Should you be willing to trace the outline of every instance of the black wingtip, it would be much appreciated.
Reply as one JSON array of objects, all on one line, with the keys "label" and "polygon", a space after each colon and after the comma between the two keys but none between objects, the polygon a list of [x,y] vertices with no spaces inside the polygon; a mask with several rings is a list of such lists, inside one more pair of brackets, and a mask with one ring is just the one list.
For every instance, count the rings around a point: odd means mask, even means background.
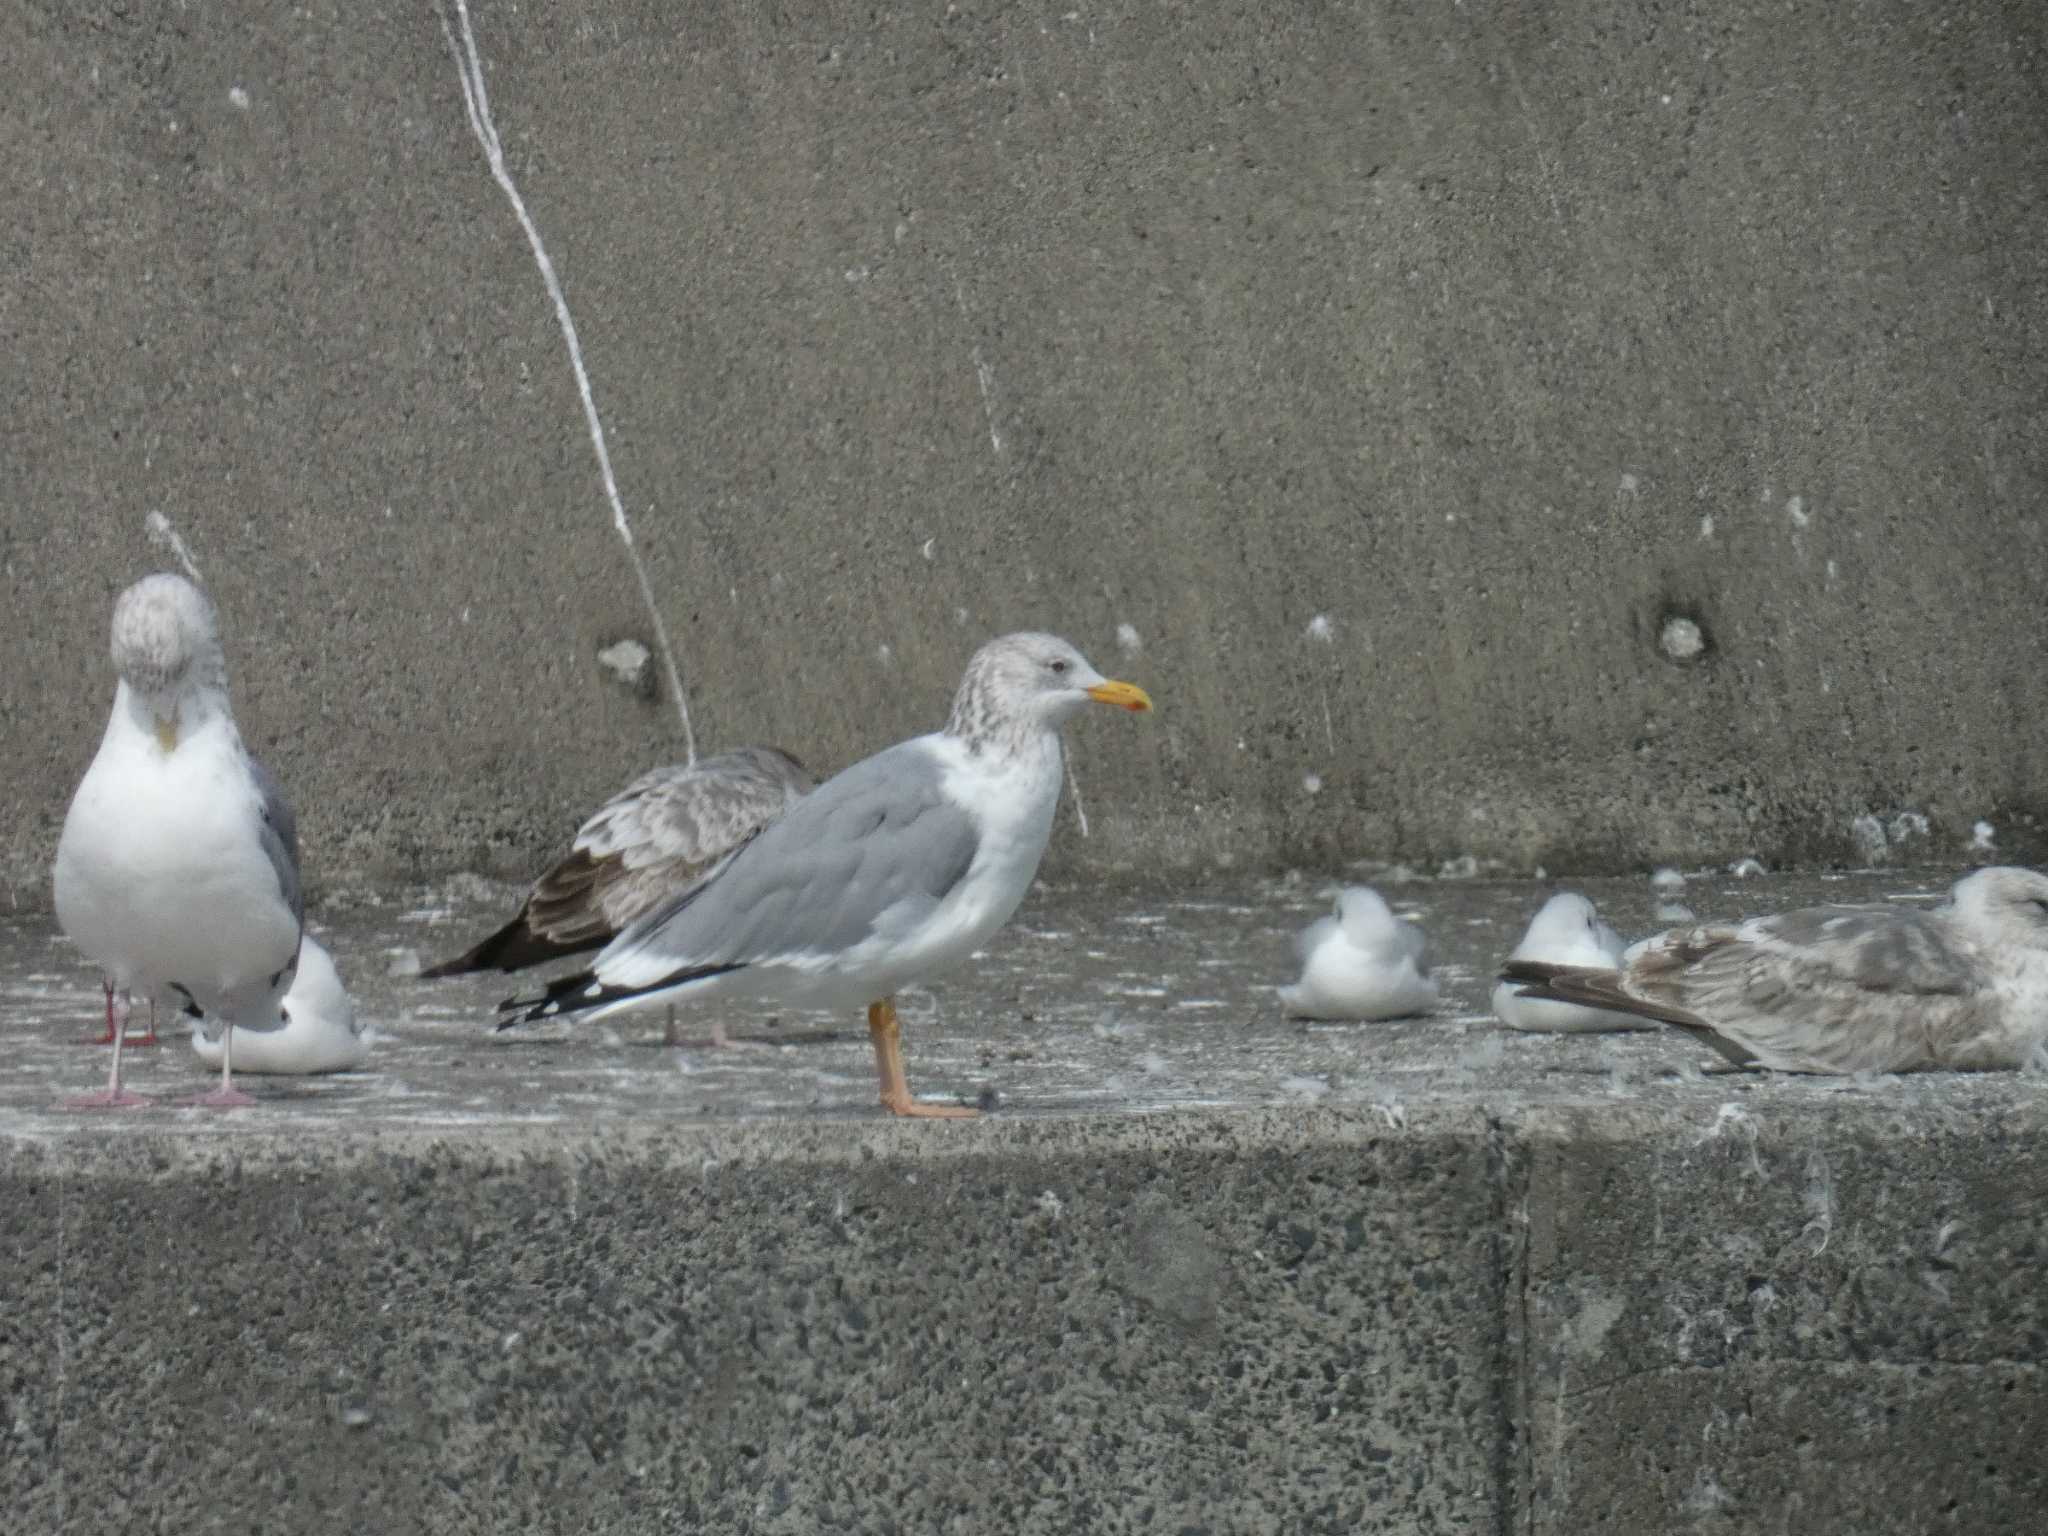
[{"label": "black wingtip", "polygon": [[[495,1026],[498,1031],[561,1014],[581,1011],[605,1000],[593,972],[586,970],[558,978],[548,983],[539,996],[508,997],[498,1005],[498,1013],[510,1016],[499,1019]],[[579,1002],[571,996],[580,992],[598,994]]]},{"label": "black wingtip", "polygon": [[550,982],[539,997],[508,997],[498,1006],[498,1013],[510,1015],[499,1020],[494,1027],[499,1031],[548,1018],[574,1017],[590,1010],[668,990],[685,984],[745,969],[744,962],[687,969],[670,974],[644,987],[610,987],[602,985],[592,971],[581,971]]}]

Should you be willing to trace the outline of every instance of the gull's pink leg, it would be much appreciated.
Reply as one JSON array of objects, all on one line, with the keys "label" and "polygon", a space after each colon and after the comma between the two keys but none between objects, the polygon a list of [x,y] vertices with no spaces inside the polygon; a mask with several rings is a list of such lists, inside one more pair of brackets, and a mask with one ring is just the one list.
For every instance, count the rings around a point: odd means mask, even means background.
[{"label": "gull's pink leg", "polygon": [[157,1010],[155,998],[152,996],[149,1002],[149,1025],[146,1033],[129,1041],[133,1048],[154,1047],[160,1044],[157,1032]]},{"label": "gull's pink leg", "polygon": [[114,987],[111,978],[103,978],[103,988],[105,995],[105,1030],[99,1037],[85,1037],[83,1043],[98,1045],[113,1044],[115,1039],[114,1002]]},{"label": "gull's pink leg", "polygon": [[117,1017],[114,1006],[112,986],[108,983],[108,1019],[113,1048],[113,1059],[107,1088],[101,1092],[67,1100],[64,1107],[72,1109],[111,1108],[128,1108],[146,1105],[149,1100],[122,1089],[120,1067],[130,1003],[124,991]]},{"label": "gull's pink leg", "polygon": [[231,1053],[233,1026],[223,1021],[222,1050],[222,1080],[220,1088],[210,1093],[197,1096],[184,1102],[192,1105],[214,1108],[230,1108],[251,1106],[256,1102],[252,1097],[234,1088],[231,1075]]}]

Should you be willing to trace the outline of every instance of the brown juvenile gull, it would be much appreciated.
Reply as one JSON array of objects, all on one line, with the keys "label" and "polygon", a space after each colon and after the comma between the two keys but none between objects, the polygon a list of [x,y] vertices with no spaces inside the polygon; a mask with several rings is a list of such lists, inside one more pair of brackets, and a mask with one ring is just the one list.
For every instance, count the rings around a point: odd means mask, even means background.
[{"label": "brown juvenile gull", "polygon": [[885,1108],[904,1116],[965,1116],[974,1110],[913,1100],[904,1073],[893,993],[963,962],[1009,919],[1027,891],[1048,841],[1062,781],[1061,724],[1091,699],[1141,712],[1152,706],[1142,688],[1104,679],[1069,643],[1050,635],[1022,632],[987,642],[970,661],[944,730],[895,745],[850,767],[802,799],[696,888],[671,899],[621,933],[585,972],[558,980],[541,999],[507,1000],[500,1027],[563,1014],[597,1017],[685,998],[751,997],[798,1007],[839,1008],[865,1004]]},{"label": "brown juvenile gull", "polygon": [[274,1024],[297,969],[304,920],[294,820],[275,780],[245,749],[232,716],[216,611],[199,588],[179,575],[158,573],[130,586],[116,601],[111,630],[111,654],[119,679],[106,732],[68,810],[52,873],[59,926],[123,994],[108,1088],[78,1104],[124,1108],[144,1101],[120,1088],[127,994],[133,992],[211,1014],[224,1025],[221,1088],[195,1102],[223,1107],[250,1102],[232,1086],[233,1030]]},{"label": "brown juvenile gull", "polygon": [[513,918],[464,953],[420,972],[427,979],[492,970],[511,972],[600,948],[646,913],[695,889],[732,853],[776,819],[814,786],[809,772],[790,754],[772,747],[746,747],[689,764],[660,767],[640,776],[596,811],[579,827],[569,852],[540,876]]},{"label": "brown juvenile gull", "polygon": [[2011,866],[1978,870],[1955,883],[1948,901],[1930,911],[1885,905],[1813,907],[1727,925],[1707,924],[1672,929],[1634,948],[1616,968],[1508,961],[1502,980],[1521,984],[1522,995],[1633,1014],[1679,1027],[1741,1067],[1822,1074],[2013,1069],[2028,1063],[2048,1036],[2048,876]]}]

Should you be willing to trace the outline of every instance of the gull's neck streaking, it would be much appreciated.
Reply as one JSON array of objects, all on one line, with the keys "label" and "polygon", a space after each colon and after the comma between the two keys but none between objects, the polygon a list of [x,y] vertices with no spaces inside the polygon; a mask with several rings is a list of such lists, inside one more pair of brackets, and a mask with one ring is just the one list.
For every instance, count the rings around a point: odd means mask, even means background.
[{"label": "gull's neck streaking", "polygon": [[210,659],[196,656],[186,677],[173,687],[146,692],[123,677],[117,685],[116,713],[124,713],[138,732],[155,737],[167,752],[209,724],[220,722],[239,739],[227,703],[225,662],[217,655]]},{"label": "gull's neck streaking", "polygon": [[1036,711],[1019,708],[1006,697],[996,658],[985,649],[973,657],[958,689],[943,734],[958,740],[972,757],[1019,758],[1046,752],[1048,740],[1055,756],[1059,751],[1059,726]]}]

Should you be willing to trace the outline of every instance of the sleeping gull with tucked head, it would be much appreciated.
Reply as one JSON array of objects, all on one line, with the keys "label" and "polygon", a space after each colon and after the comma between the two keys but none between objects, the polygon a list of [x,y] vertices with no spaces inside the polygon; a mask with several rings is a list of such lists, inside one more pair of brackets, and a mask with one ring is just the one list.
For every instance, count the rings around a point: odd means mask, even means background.
[{"label": "sleeping gull with tucked head", "polygon": [[[1510,961],[1539,961],[1567,967],[1613,968],[1621,962],[1625,946],[1621,938],[1598,914],[1591,900],[1575,892],[1558,892],[1538,912],[1509,957]],[[1615,1032],[1656,1028],[1653,1023],[1613,1011],[1525,996],[1514,984],[1502,981],[1493,989],[1492,1004],[1496,1016],[1510,1028],[1532,1032]]]},{"label": "sleeping gull with tucked head", "polygon": [[1885,905],[1813,907],[1745,921],[1675,928],[1631,949],[1618,967],[1565,966],[1532,961],[1508,961],[1502,979],[1520,985],[1522,995],[1632,1014],[1681,1028],[1740,1067],[1820,1074],[2011,1069],[2030,1063],[2048,1038],[2048,876],[2011,866],[1977,870],[1956,883],[1947,902],[1929,911]]},{"label": "sleeping gull with tucked head", "polygon": [[648,911],[685,895],[706,880],[721,861],[771,823],[814,786],[809,772],[790,754],[770,747],[746,747],[689,764],[659,767],[639,777],[592,814],[577,831],[569,852],[541,875],[512,919],[464,953],[420,972],[424,980],[491,970],[511,972],[601,948]]},{"label": "sleeping gull with tucked head", "polygon": [[970,1115],[970,1108],[921,1104],[911,1096],[904,1073],[893,993],[960,964],[1010,918],[1031,883],[1048,841],[1062,780],[1061,724],[1092,699],[1140,712],[1152,706],[1142,688],[1104,679],[1069,643],[1047,634],[1019,633],[990,641],[970,661],[944,730],[897,744],[848,768],[799,801],[704,882],[665,902],[618,935],[585,972],[556,981],[539,1000],[509,1000],[500,1027],[561,1014],[597,1016],[689,998],[752,997],[797,1007],[838,1008],[865,1004],[885,1108],[902,1116]]},{"label": "sleeping gull with tucked head", "polygon": [[[296,971],[303,923],[295,821],[273,777],[245,751],[230,708],[217,616],[205,594],[181,576],[159,573],[130,586],[115,602],[111,654],[120,681],[102,744],[71,801],[52,874],[60,927],[123,995],[122,1023],[129,992],[205,1011],[224,1024],[221,1088],[195,1102],[223,1107],[250,1102],[233,1087],[230,1059],[234,1026],[273,1022]],[[120,1087],[121,1026],[117,1025],[108,1090],[77,1102],[82,1106],[122,1107],[144,1102]]]},{"label": "sleeping gull with tucked head", "polygon": [[1280,1000],[1290,1017],[1381,1021],[1420,1015],[1436,1006],[1438,990],[1424,963],[1425,938],[1420,928],[1395,916],[1379,893],[1368,886],[1342,888],[1336,895],[1333,913],[1316,920],[1296,936],[1296,950],[1304,968],[1299,983],[1279,989]]},{"label": "sleeping gull with tucked head", "polygon": [[[362,1064],[369,1054],[370,1040],[327,950],[309,935],[302,939],[297,975],[280,1004],[278,1016],[263,1028],[246,1023],[233,1036],[234,1062],[245,1074],[310,1075],[348,1071]],[[192,1020],[192,1045],[203,1062],[217,1066],[227,1053],[226,1033],[207,1015]]]}]

